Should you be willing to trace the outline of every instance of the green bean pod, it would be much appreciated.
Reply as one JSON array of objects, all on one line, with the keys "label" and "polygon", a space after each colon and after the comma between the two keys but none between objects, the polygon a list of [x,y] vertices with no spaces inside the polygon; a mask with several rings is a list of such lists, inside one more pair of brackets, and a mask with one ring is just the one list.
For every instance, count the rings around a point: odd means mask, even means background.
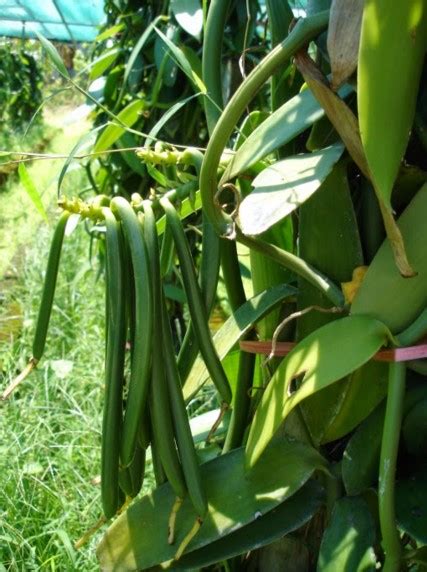
[{"label": "green bean pod", "polygon": [[206,310],[197,280],[191,255],[179,215],[168,199],[161,199],[160,203],[164,210],[169,224],[173,234],[178,256],[180,263],[184,286],[188,303],[191,318],[201,352],[213,382],[217,388],[222,398],[226,403],[230,403],[231,399],[231,390],[224,370],[214,347],[208,325]]},{"label": "green bean pod", "polygon": [[150,430],[150,426],[149,407],[147,404],[147,409],[145,413],[141,416],[140,422],[137,439],[139,446],[143,449],[147,449],[150,445],[151,439]]},{"label": "green bean pod", "polygon": [[165,483],[167,480],[167,478],[163,468],[158,449],[157,444],[157,439],[152,430],[151,441],[151,448],[153,469],[156,485],[158,487]]},{"label": "green bean pod", "polygon": [[123,246],[120,225],[109,208],[104,207],[102,211],[106,224],[106,240],[107,252],[106,277],[107,291],[106,310],[107,336],[105,366],[105,391],[102,428],[101,461],[101,494],[103,509],[106,517],[110,518],[115,515],[120,505],[119,492],[119,463],[120,441],[122,422],[122,394],[125,352],[125,338],[126,330],[123,261]]},{"label": "green bean pod", "polygon": [[32,355],[33,361],[38,362],[43,355],[44,351],[53,302],[62,247],[66,225],[70,216],[70,212],[64,211],[61,216],[56,226],[50,248],[41,302],[40,304],[34,339],[32,349]]},{"label": "green bean pod", "polygon": [[[202,226],[203,237],[202,244],[202,254],[200,266],[199,283],[207,314],[208,317],[212,310],[214,304],[219,275],[220,249],[220,240],[208,219],[204,215]],[[190,321],[178,356],[178,367],[181,379],[184,384],[190,372],[199,351],[199,346],[192,321]]]},{"label": "green bean pod", "polygon": [[[136,316],[135,301],[135,294],[134,275],[129,248],[129,244],[125,243],[124,254],[125,254],[124,279],[125,292],[124,292],[126,307],[127,340],[130,345],[130,355],[132,361],[134,349]],[[141,416],[137,436],[138,445],[143,449],[147,449],[150,443],[149,414],[148,402]]]},{"label": "green bean pod", "polygon": [[[199,282],[208,319],[211,312],[215,299],[219,276],[220,254],[220,240],[215,230],[210,222],[204,214],[202,217],[202,251],[199,276]],[[178,357],[178,367],[181,379],[184,384],[190,372],[199,351],[199,346],[195,329],[191,319],[188,326]],[[200,172],[203,159],[203,155],[196,149],[189,148],[183,153],[182,158],[183,162],[194,166],[198,177],[200,176]],[[221,0],[224,9],[226,10],[224,0]]]},{"label": "green bean pod", "polygon": [[119,482],[121,490],[129,497],[134,498],[138,495],[142,487],[145,471],[145,458],[146,454],[145,450],[138,446],[137,445],[132,462],[129,466],[121,470],[119,474]]},{"label": "green bean pod", "polygon": [[[130,466],[125,468],[120,469],[119,474],[119,485],[120,489],[125,495],[127,497],[131,496],[132,488],[132,483],[131,479]],[[136,456],[136,451],[135,453],[135,458]]]},{"label": "green bean pod", "polygon": [[[125,256],[125,264],[124,269],[125,279],[125,300],[127,316],[126,315],[127,333],[127,339],[130,344],[130,350],[131,360],[133,359],[135,335],[136,316],[135,299],[134,273],[128,244],[125,244],[124,252]],[[148,408],[148,401],[142,414],[141,414],[137,436],[137,440],[139,447],[145,450],[149,447],[150,443],[149,406]]]},{"label": "green bean pod", "polygon": [[207,501],[205,492],[202,484],[196,451],[194,445],[181,387],[181,381],[179,377],[174,351],[172,333],[167,312],[164,296],[162,294],[162,317],[163,339],[163,355],[169,392],[172,414],[178,448],[180,455],[183,472],[190,499],[198,515],[203,518],[207,511]]},{"label": "green bean pod", "polygon": [[174,248],[173,237],[169,228],[166,224],[163,236],[160,252],[160,267],[161,277],[164,277],[168,275],[170,271],[173,264],[174,256]]},{"label": "green bean pod", "polygon": [[121,197],[115,197],[111,202],[111,207],[113,211],[121,220],[126,238],[129,246],[134,274],[135,294],[135,337],[133,345],[130,380],[121,443],[121,462],[124,467],[130,464],[134,455],[141,416],[146,406],[149,388],[153,326],[152,293],[151,281],[149,275],[149,269],[148,258],[140,224],[137,217],[129,203]]},{"label": "green bean pod", "polygon": [[132,494],[130,495],[132,498],[136,497],[139,493],[142,487],[144,481],[145,471],[146,454],[146,450],[138,446],[137,446],[133,461],[129,468],[130,472],[131,479],[132,485]]},{"label": "green bean pod", "polygon": [[[186,486],[180,462],[176,448],[174,431],[170,408],[168,390],[163,363],[162,346],[153,349],[152,379],[149,403],[151,415],[152,429],[155,439],[159,457],[166,476],[177,496],[183,498],[186,492]],[[150,201],[144,201],[143,205],[144,211],[144,233],[150,265],[153,292],[154,326],[153,337],[157,340],[162,340],[162,285],[160,271],[158,238],[155,218]]]}]

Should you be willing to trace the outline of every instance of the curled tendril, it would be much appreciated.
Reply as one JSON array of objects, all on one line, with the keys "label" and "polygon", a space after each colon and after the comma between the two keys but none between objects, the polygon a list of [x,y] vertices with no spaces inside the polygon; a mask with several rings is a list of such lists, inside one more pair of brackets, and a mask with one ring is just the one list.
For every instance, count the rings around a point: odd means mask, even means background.
[{"label": "curled tendril", "polygon": [[[242,200],[240,191],[234,184],[230,183],[226,183],[218,189],[214,197],[214,202],[217,207],[224,212],[230,217],[231,223],[229,224],[223,237],[233,240],[236,238],[236,221],[238,214],[240,205]],[[227,203],[221,203],[220,197],[224,190],[231,190],[234,196],[234,207],[231,213],[227,213],[226,209],[230,205]]]}]

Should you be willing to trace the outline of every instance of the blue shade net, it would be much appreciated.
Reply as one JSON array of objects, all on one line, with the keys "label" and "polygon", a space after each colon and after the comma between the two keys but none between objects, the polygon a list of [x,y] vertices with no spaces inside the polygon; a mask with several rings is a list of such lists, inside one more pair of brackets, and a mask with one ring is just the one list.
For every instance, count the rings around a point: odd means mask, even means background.
[{"label": "blue shade net", "polygon": [[100,26],[105,22],[106,16],[104,10],[104,0],[0,0],[0,36],[26,38],[36,38],[36,31],[49,39],[68,42],[90,42],[97,36]]}]

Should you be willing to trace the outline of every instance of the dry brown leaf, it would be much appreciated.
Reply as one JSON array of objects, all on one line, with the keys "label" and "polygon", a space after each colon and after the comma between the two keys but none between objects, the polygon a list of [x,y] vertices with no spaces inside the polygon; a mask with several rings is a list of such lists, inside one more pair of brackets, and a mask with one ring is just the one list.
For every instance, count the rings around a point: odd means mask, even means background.
[{"label": "dry brown leaf", "polygon": [[327,40],[327,47],[330,59],[332,75],[331,88],[336,91],[351,75],[355,70],[357,66],[358,56],[364,0],[332,0]]},{"label": "dry brown leaf", "polygon": [[[341,138],[349,153],[363,174],[370,180],[372,179],[368,166],[360,135],[358,120],[346,103],[333,92],[326,78],[309,56],[305,50],[300,50],[295,57],[295,63],[306,83],[322,107]],[[375,190],[380,206],[387,234],[393,250],[395,261],[401,275],[405,277],[412,277],[416,275],[408,261],[402,236],[393,216],[392,210],[384,203],[380,194]]]},{"label": "dry brown leaf", "polygon": [[365,176],[369,179],[370,177],[364,151],[361,140],[357,118],[343,100],[332,91],[327,80],[315,63],[308,55],[306,51],[301,50],[295,57],[295,62],[305,81],[316,98],[324,109],[327,116],[337,131],[351,156]]}]

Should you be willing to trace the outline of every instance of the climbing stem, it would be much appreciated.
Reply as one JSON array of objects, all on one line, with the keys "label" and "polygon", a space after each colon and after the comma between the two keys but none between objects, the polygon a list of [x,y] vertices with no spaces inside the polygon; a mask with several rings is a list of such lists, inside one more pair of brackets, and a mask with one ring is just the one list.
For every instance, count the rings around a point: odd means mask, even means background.
[{"label": "climbing stem", "polygon": [[223,212],[215,199],[217,192],[217,172],[222,154],[241,116],[254,96],[262,86],[274,73],[278,68],[300,49],[307,44],[326,28],[329,20],[329,11],[324,11],[313,16],[299,20],[286,39],[275,47],[255,68],[238,88],[221,115],[211,136],[204,159],[200,179],[200,187],[204,212],[220,235],[228,235],[232,233],[234,225],[229,215]]},{"label": "climbing stem", "polygon": [[344,298],[341,290],[331,281],[316,269],[297,256],[262,240],[244,235],[237,229],[236,236],[238,241],[274,260],[283,266],[296,274],[306,280],[320,291],[336,306],[344,306]]},{"label": "climbing stem", "polygon": [[379,477],[379,512],[383,546],[385,554],[385,561],[383,569],[386,572],[398,572],[401,568],[402,549],[396,523],[395,510],[395,476],[402,417],[404,395],[405,391],[405,364],[401,362],[394,362],[389,365],[389,383],[381,449]]}]

